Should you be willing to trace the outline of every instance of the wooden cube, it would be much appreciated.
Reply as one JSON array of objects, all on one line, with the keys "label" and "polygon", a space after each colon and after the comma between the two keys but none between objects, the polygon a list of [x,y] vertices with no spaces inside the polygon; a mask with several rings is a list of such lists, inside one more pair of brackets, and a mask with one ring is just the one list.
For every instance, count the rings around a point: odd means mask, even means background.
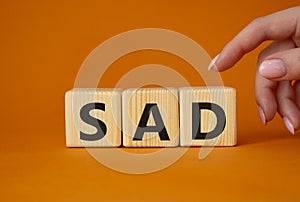
[{"label": "wooden cube", "polygon": [[217,87],[206,87],[184,88],[179,88],[180,106],[180,146],[233,146],[237,144],[236,125],[236,92],[234,88],[219,86]]},{"label": "wooden cube", "polygon": [[178,94],[178,90],[174,88],[144,88],[139,89],[128,89],[122,92],[122,111],[123,145],[127,147],[173,147],[179,145],[179,117]]},{"label": "wooden cube", "polygon": [[67,147],[117,147],[121,145],[121,95],[122,91],[119,89],[72,89],[66,93],[65,97],[66,121],[66,143]]}]

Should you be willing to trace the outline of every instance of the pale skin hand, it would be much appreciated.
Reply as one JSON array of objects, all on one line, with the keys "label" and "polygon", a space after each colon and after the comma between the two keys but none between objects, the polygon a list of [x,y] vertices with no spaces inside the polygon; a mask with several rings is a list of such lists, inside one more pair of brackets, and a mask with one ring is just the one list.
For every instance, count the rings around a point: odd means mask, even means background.
[{"label": "pale skin hand", "polygon": [[261,52],[258,58],[255,87],[255,94],[261,119],[264,124],[272,120],[277,112],[281,115],[287,128],[292,134],[300,128],[300,6],[277,12],[267,16],[258,18],[253,21],[247,26],[231,41],[227,44],[218,56],[217,55],[210,65],[210,69],[217,71],[223,71],[233,66],[237,61],[241,59],[243,55],[259,46],[263,41],[270,40],[274,40],[270,45]]}]

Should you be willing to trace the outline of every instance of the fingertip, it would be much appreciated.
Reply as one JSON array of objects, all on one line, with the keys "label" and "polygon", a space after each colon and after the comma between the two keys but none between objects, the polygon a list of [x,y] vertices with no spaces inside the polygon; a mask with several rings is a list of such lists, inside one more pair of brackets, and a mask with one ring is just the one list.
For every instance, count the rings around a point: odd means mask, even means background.
[{"label": "fingertip", "polygon": [[266,104],[261,104],[265,106],[263,107],[261,107],[261,109],[264,113],[264,119],[265,117],[264,125],[268,123],[269,121],[273,120],[274,116],[275,117],[277,110],[277,104],[275,103],[270,103]]},{"label": "fingertip", "polygon": [[[291,48],[289,47],[291,46],[289,41],[284,41],[276,47],[277,46],[272,46],[273,49],[277,50],[277,52],[268,55],[261,63],[258,68],[259,72],[260,75],[265,78],[268,79],[276,81],[300,80],[300,70],[299,66],[300,60],[300,48]],[[287,50],[283,49],[279,49],[281,48],[290,48],[290,49]]]},{"label": "fingertip", "polygon": [[278,104],[278,111],[279,113],[282,117],[286,127],[289,131],[289,132],[293,134],[294,132],[300,128],[300,111],[297,105],[295,98],[295,93],[290,81],[281,81],[278,86],[277,89],[277,93],[276,93]]},{"label": "fingertip", "polygon": [[220,54],[219,54],[215,56],[209,64],[208,69],[208,71],[212,70],[218,72],[218,67],[217,69],[216,63],[220,56]]},{"label": "fingertip", "polygon": [[277,86],[276,82],[271,81],[264,78],[257,72],[256,76],[255,87],[255,93],[256,101],[259,107],[261,112],[263,112],[265,120],[265,124],[266,123],[270,121],[275,117],[277,110],[277,103],[276,96],[274,92]]},{"label": "fingertip", "polygon": [[261,106],[258,106],[258,111],[261,121],[263,124],[264,125],[266,125],[266,119],[265,114]]},{"label": "fingertip", "polygon": [[274,79],[282,77],[286,75],[287,73],[287,69],[284,63],[281,59],[274,59],[270,60],[266,60],[261,63],[259,67],[259,71],[260,75],[264,77],[265,78],[270,79]]},{"label": "fingertip", "polygon": [[286,117],[283,117],[283,120],[286,127],[290,133],[294,135],[295,131],[294,127],[290,120]]}]

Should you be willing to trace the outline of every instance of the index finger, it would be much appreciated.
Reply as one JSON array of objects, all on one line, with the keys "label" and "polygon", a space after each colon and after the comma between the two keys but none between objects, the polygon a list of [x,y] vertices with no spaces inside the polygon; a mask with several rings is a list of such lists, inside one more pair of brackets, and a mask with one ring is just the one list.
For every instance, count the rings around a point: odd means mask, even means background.
[{"label": "index finger", "polygon": [[231,41],[226,45],[219,55],[215,64],[218,71],[223,71],[231,67],[245,54],[256,48],[258,46],[264,41],[269,40],[281,40],[291,38],[293,39],[293,36],[295,36],[297,29],[297,17],[299,21],[300,15],[300,6],[292,8],[277,12],[273,14],[258,18],[254,20],[247,26]]}]

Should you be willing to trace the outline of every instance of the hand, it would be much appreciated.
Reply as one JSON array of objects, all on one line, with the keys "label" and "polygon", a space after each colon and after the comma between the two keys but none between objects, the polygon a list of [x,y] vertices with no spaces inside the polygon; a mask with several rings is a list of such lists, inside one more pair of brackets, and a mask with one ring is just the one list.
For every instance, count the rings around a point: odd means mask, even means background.
[{"label": "hand", "polygon": [[223,71],[233,66],[243,55],[259,46],[263,41],[270,40],[274,40],[270,45],[261,52],[258,58],[255,86],[255,94],[258,105],[258,109],[262,122],[265,124],[273,119],[277,111],[281,116],[288,130],[294,135],[295,130],[300,128],[300,43],[300,6],[298,6],[263,17],[258,18],[253,21],[247,26],[231,41],[226,45],[219,55],[215,56],[208,68],[217,71]]}]

